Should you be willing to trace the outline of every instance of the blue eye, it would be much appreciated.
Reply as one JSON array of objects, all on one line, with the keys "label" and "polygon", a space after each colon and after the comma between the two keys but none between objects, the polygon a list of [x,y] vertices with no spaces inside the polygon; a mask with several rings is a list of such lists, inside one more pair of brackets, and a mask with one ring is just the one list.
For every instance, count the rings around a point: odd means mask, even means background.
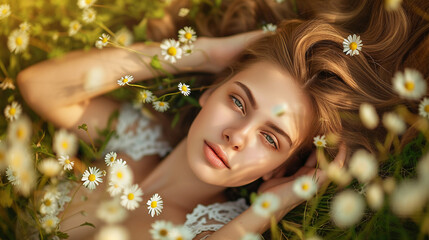
[{"label": "blue eye", "polygon": [[274,140],[271,136],[265,133],[262,133],[266,141],[276,149],[277,149],[277,145]]},{"label": "blue eye", "polygon": [[239,108],[240,108],[243,112],[244,108],[242,104],[238,99],[233,96],[231,96],[233,103]]}]

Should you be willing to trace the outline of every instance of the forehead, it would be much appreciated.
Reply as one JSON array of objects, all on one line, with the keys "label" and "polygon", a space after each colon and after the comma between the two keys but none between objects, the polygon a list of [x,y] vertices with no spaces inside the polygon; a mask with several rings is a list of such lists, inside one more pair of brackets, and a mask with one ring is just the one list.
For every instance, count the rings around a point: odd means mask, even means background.
[{"label": "forehead", "polygon": [[[260,62],[252,65],[237,74],[226,83],[229,87],[241,90],[240,83],[248,87],[254,97],[257,108],[255,111],[261,117],[268,121],[272,121],[289,134],[293,142],[299,140],[307,135],[313,117],[313,113],[310,99],[298,83],[287,72],[276,65],[265,62]],[[247,108],[251,107],[249,101]]]}]

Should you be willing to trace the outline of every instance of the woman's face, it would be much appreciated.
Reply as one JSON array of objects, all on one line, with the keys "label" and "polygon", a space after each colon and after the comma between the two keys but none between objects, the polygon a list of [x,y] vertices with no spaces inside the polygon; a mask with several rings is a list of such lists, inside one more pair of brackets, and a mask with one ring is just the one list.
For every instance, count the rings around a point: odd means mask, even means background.
[{"label": "woman's face", "polygon": [[240,72],[212,92],[201,97],[200,102],[203,107],[191,126],[187,140],[188,163],[198,178],[207,183],[215,185],[233,187],[247,184],[271,172],[285,162],[291,154],[291,144],[295,145],[306,138],[313,116],[310,101],[308,97],[287,72],[272,64],[265,62],[258,62]]}]

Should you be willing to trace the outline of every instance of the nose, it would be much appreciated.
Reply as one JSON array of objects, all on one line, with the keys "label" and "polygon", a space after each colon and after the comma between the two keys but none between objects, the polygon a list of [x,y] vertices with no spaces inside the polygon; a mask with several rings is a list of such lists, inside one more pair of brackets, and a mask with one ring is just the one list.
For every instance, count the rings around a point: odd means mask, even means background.
[{"label": "nose", "polygon": [[241,151],[244,147],[246,142],[246,135],[249,129],[245,126],[241,126],[240,128],[226,128],[223,132],[223,137],[226,142],[235,150],[237,151]]}]

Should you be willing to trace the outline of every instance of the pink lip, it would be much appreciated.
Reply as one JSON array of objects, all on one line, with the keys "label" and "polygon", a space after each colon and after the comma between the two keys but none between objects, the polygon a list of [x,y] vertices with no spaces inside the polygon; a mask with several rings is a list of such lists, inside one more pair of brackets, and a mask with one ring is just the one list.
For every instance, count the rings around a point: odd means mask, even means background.
[{"label": "pink lip", "polygon": [[228,160],[226,153],[222,150],[222,148],[216,144],[211,143],[206,141],[204,141],[204,145],[203,149],[205,156],[207,160],[213,167],[221,169],[222,168],[226,168],[230,169],[229,163]]}]

